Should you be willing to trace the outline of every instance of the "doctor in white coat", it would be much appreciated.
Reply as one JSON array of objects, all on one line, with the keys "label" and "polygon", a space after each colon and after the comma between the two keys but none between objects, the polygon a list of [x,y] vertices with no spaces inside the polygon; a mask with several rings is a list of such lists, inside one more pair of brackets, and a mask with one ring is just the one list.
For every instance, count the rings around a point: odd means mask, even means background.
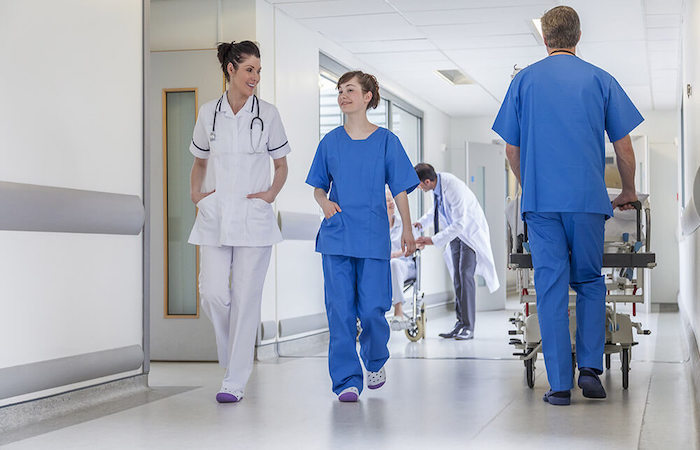
[{"label": "doctor in white coat", "polygon": [[475,196],[463,181],[451,174],[443,172],[437,173],[430,164],[420,163],[415,168],[421,183],[419,187],[426,192],[434,191],[434,206],[414,225],[418,228],[423,228],[432,223],[434,227],[434,235],[430,237],[421,237],[416,240],[417,245],[434,245],[438,247],[449,246],[451,257],[457,321],[452,331],[439,334],[444,338],[454,338],[460,340],[465,340],[474,338],[476,288],[474,274],[479,275],[483,277],[490,292],[496,291],[499,287],[490,241],[489,227],[482,209]]},{"label": "doctor in white coat", "polygon": [[[219,98],[206,103],[200,108],[190,149],[195,158],[191,173],[191,198],[198,208],[197,216],[188,242],[200,246],[199,291],[203,310],[214,324],[219,362],[226,370],[221,389],[215,397],[219,403],[238,402],[243,397],[245,386],[252,370],[256,335],[260,323],[262,292],[273,244],[283,240],[271,204],[284,185],[288,173],[286,157],[290,149],[279,114],[274,106],[258,99],[254,90],[260,79],[260,55],[258,47],[251,41],[218,45],[218,58],[228,83],[228,90]],[[274,161],[274,177],[271,181],[270,162]]]}]

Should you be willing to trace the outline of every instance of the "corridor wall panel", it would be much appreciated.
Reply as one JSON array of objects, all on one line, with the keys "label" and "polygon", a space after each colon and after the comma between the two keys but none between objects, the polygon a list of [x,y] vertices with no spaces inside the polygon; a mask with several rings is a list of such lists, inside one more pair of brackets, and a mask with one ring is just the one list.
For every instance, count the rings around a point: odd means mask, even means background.
[{"label": "corridor wall panel", "polygon": [[[72,189],[102,193],[141,203],[143,198],[143,2],[135,0],[65,1],[39,0],[0,0],[0,88],[3,92],[0,107],[0,182],[13,183],[20,191],[23,185]],[[138,223],[143,207],[127,207],[137,215],[128,234],[118,234],[106,225],[91,234],[82,234],[80,227],[66,228],[66,211],[86,211],[78,205],[70,205],[87,197],[68,195],[73,191],[58,190],[64,203],[40,212],[42,227],[0,231],[0,343],[0,370],[96,352],[143,345],[143,240]],[[114,203],[107,202],[88,209],[98,215],[114,214]],[[21,400],[64,391],[57,385],[41,394],[25,392]],[[114,377],[138,374],[131,362],[128,371]],[[78,374],[72,379],[90,382]],[[14,214],[5,207],[0,214]],[[58,229],[52,230],[52,214]],[[0,406],[12,401],[0,398]],[[92,367],[92,373],[105,373]],[[76,365],[76,373],[84,369]]]}]

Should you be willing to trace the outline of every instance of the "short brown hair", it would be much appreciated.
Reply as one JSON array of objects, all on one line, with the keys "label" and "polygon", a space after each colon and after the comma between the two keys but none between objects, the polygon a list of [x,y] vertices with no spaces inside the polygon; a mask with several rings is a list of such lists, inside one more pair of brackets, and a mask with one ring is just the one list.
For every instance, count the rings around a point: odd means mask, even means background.
[{"label": "short brown hair", "polygon": [[576,46],[580,37],[580,21],[577,13],[573,8],[566,6],[558,6],[551,9],[544,14],[541,19],[542,34],[549,48],[572,48]]},{"label": "short brown hair", "polygon": [[370,74],[365,73],[361,71],[353,71],[343,74],[339,79],[336,87],[340,90],[340,86],[354,78],[356,78],[362,89],[363,93],[370,92],[372,93],[372,97],[367,106],[367,109],[373,108],[371,109],[377,108],[380,100],[379,87],[376,77]]}]

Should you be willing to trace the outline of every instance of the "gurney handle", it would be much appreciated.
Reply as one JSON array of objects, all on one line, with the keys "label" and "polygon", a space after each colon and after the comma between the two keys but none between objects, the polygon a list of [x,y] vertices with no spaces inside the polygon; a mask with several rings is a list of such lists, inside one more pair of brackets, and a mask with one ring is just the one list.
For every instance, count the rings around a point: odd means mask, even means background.
[{"label": "gurney handle", "polygon": [[[641,242],[642,238],[641,225],[641,216],[642,204],[638,199],[637,201],[631,202],[626,203],[619,206],[625,206],[630,205],[634,207],[636,211],[637,221],[636,219],[637,231],[637,242]],[[524,237],[523,242],[528,242],[528,236],[527,223],[528,222],[524,221]],[[648,249],[645,251],[649,251]]]},{"label": "gurney handle", "polygon": [[641,234],[642,236],[641,229],[641,215],[642,205],[641,203],[638,199],[637,201],[631,202],[626,203],[619,206],[625,206],[630,205],[634,207],[636,211],[637,221],[636,219],[637,225],[637,242],[641,242]]}]

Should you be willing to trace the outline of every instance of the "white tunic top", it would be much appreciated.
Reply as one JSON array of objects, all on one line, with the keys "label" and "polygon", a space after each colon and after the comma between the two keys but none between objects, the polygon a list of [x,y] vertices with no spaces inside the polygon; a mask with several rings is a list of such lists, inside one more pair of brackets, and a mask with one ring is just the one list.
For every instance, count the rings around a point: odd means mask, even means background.
[{"label": "white tunic top", "polygon": [[[217,99],[204,104],[200,109],[194,129],[190,151],[196,158],[210,159],[202,186],[202,192],[216,191],[197,203],[198,213],[188,242],[192,244],[216,246],[268,246],[280,242],[282,238],[272,206],[262,199],[247,199],[247,195],[268,190],[271,185],[270,159],[282,158],[291,151],[279,114],[275,106],[251,96],[239,112],[234,115],[225,93],[221,102]],[[262,126],[256,118],[258,107]],[[214,136],[211,131],[216,113]]]}]

